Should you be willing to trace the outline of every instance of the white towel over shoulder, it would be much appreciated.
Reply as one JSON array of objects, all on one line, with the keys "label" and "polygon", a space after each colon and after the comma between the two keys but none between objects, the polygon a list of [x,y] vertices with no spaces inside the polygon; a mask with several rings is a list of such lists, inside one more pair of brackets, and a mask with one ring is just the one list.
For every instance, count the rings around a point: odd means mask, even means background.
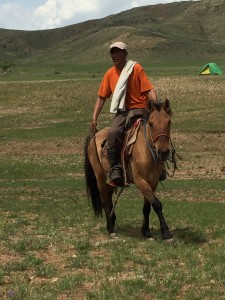
[{"label": "white towel over shoulder", "polygon": [[131,60],[128,60],[121,73],[118,81],[114,91],[111,103],[110,110],[111,113],[116,113],[118,109],[124,110],[125,108],[125,100],[127,88],[127,82],[130,75],[133,70],[134,65],[138,62],[136,62]]}]

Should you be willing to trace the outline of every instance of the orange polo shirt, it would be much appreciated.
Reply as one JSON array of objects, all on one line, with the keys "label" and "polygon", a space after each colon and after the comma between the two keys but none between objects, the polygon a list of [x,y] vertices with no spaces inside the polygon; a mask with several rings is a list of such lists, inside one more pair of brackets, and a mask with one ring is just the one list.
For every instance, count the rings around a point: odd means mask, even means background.
[{"label": "orange polo shirt", "polygon": [[[147,77],[141,65],[136,63],[131,74],[128,79],[127,87],[127,91],[125,101],[125,105],[126,109],[139,108],[146,108],[147,106],[148,97],[146,92],[153,89],[153,85]],[[98,96],[105,98],[109,98],[114,91],[118,80],[121,73],[114,65],[106,72],[103,78],[98,92]]]}]

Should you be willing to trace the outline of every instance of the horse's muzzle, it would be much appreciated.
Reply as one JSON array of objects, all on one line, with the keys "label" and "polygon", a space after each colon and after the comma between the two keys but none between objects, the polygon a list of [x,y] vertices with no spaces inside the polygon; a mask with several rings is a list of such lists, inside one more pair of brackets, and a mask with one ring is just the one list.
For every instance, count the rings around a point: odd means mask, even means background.
[{"label": "horse's muzzle", "polygon": [[162,161],[165,161],[169,159],[170,151],[169,149],[163,150],[158,149],[157,154],[158,159]]}]

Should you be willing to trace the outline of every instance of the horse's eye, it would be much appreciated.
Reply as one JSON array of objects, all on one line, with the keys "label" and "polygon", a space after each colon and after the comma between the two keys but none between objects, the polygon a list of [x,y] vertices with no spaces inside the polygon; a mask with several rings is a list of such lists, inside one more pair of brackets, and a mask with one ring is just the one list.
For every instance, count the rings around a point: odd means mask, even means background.
[{"label": "horse's eye", "polygon": [[152,122],[149,122],[150,127],[152,128],[153,126]]}]

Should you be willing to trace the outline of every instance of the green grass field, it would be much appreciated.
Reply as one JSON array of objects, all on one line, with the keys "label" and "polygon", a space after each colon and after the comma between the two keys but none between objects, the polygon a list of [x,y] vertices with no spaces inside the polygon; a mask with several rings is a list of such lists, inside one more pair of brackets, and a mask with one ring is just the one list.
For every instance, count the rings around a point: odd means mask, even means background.
[{"label": "green grass field", "polygon": [[[161,98],[169,97],[173,111],[172,138],[181,157],[175,177],[166,181],[164,187],[159,186],[157,194],[162,201],[167,221],[174,235],[174,242],[168,243],[161,240],[157,216],[152,212],[151,226],[155,241],[143,240],[140,230],[142,219],[142,197],[133,185],[124,191],[116,207],[118,238],[109,240],[105,226],[105,218],[95,219],[91,205],[87,200],[83,172],[83,141],[89,130],[89,124],[99,85],[101,73],[91,74],[77,79],[59,80],[56,74],[48,80],[22,80],[18,74],[12,81],[4,79],[0,81],[0,116],[1,120],[0,135],[0,162],[1,166],[0,187],[0,299],[40,300],[129,299],[148,300],[153,299],[222,300],[225,296],[225,254],[224,250],[225,234],[225,161],[224,157],[225,141],[225,104],[224,100],[225,88],[225,77],[176,76],[183,72],[179,69],[177,75],[153,77],[152,80]],[[99,129],[109,125],[111,117],[108,111],[109,105],[108,101],[99,120]]]}]

